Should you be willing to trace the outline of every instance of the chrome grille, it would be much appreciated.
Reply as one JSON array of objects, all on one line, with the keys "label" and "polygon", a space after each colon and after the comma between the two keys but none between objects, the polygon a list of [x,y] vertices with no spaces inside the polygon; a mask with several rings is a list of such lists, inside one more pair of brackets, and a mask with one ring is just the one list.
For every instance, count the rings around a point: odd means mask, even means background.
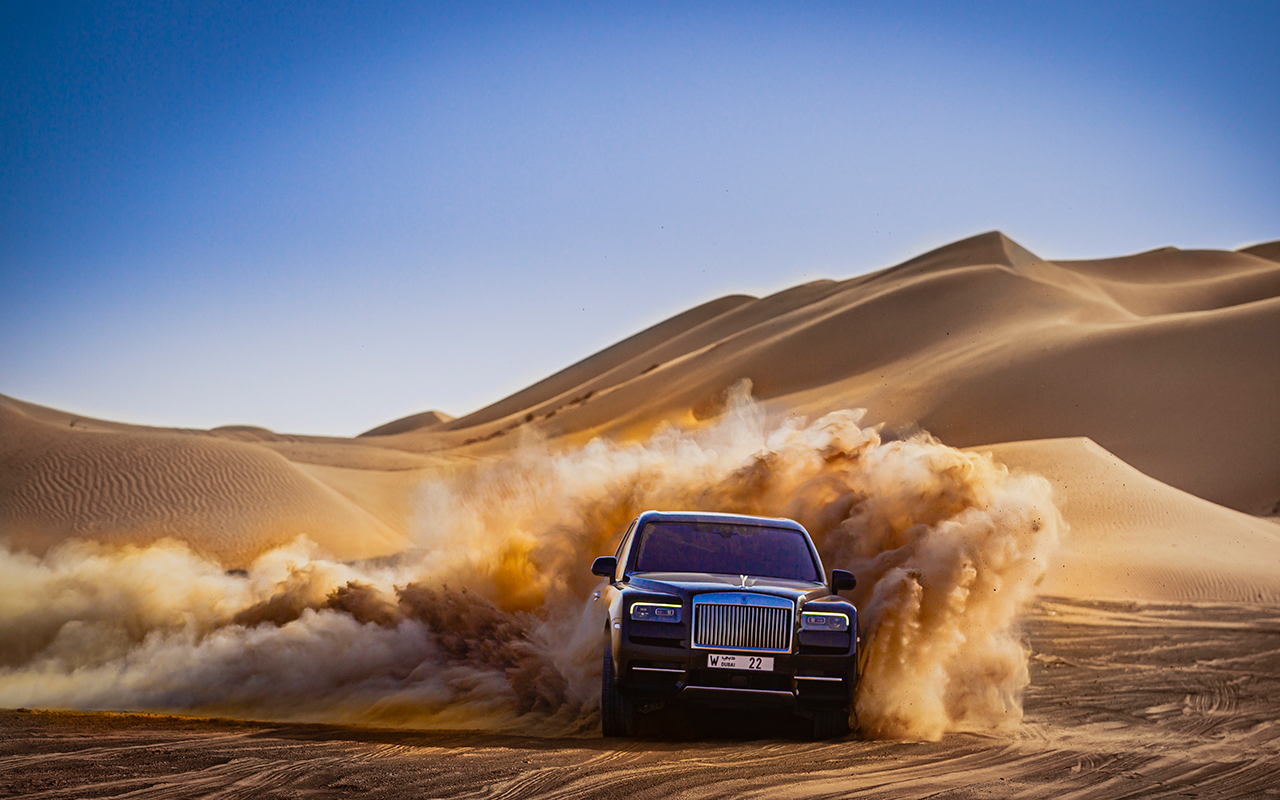
[{"label": "chrome grille", "polygon": [[790,651],[793,610],[789,603],[780,606],[776,598],[767,598],[769,605],[758,605],[751,602],[722,603],[711,600],[694,603],[694,631],[693,642],[695,647],[784,652]]}]

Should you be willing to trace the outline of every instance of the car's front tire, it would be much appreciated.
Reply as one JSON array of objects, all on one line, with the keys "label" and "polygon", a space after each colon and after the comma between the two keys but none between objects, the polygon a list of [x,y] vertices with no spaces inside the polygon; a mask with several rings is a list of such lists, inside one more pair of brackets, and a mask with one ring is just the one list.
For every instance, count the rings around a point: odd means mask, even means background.
[{"label": "car's front tire", "polygon": [[604,737],[635,737],[637,730],[637,722],[634,701],[619,692],[615,678],[613,657],[611,644],[606,640],[604,650],[602,669],[601,711],[602,733]]},{"label": "car's front tire", "polygon": [[845,708],[822,708],[813,711],[813,721],[812,736],[814,740],[822,740],[843,737],[849,733],[849,711]]}]

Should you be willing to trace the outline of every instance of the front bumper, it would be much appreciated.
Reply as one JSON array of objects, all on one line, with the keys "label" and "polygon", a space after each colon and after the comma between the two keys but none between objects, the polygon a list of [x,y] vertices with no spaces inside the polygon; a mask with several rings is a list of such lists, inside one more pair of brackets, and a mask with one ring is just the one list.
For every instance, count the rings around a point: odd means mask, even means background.
[{"label": "front bumper", "polygon": [[[796,639],[790,653],[759,653],[728,648],[700,649],[690,648],[687,628],[680,626],[683,635],[676,639],[674,627],[660,623],[632,624],[613,631],[619,690],[640,701],[673,701],[721,707],[848,707],[857,683],[857,638],[851,634],[843,649],[828,639],[817,645]],[[774,659],[771,672],[709,668],[706,658],[710,652],[746,656],[763,655]]]}]

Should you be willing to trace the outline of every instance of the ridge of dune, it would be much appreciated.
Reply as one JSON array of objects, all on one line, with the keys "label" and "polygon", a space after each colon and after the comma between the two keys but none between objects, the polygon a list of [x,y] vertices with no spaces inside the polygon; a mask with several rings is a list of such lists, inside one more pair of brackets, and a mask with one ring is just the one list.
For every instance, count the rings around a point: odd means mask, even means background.
[{"label": "ridge of dune", "polygon": [[[207,434],[213,432],[188,429],[164,428],[105,420],[73,413],[25,401],[0,393],[0,406],[17,413],[25,418],[61,428],[62,427],[79,431],[118,432],[158,432]],[[234,429],[241,428],[250,429],[261,434],[276,435],[266,429],[252,426],[229,426],[230,434],[227,438],[235,438],[241,434]]]},{"label": "ridge of dune", "polygon": [[975,451],[988,452],[1011,469],[1037,474],[1050,479],[1057,503],[1069,526],[1040,589],[1046,595],[1169,602],[1198,601],[1260,603],[1280,602],[1280,525],[1209,502],[1147,476],[1087,438],[1079,438],[1011,442],[975,447]]},{"label": "ridge of dune", "polygon": [[245,425],[227,425],[211,429],[207,432],[211,435],[233,440],[249,442],[270,442],[279,441],[283,437],[268,429],[257,426]]},{"label": "ridge of dune", "polygon": [[[1126,584],[1106,560],[1118,554],[1142,564],[1134,591],[1153,597],[1272,597],[1273,587],[1249,571],[1248,592],[1224,582],[1233,561],[1181,527],[1182,516],[1262,549],[1277,525],[1254,516],[1280,513],[1280,262],[1267,259],[1276,242],[1231,252],[1165,248],[1114,259],[1047,261],[998,231],[940,247],[893,267],[841,281],[814,281],[760,298],[735,295],[705,303],[624,340],[492,405],[455,419],[434,410],[394,420],[350,439],[282,434],[249,425],[230,425],[208,431],[156,428],[92,419],[0,396],[0,525],[11,544],[39,552],[73,536],[136,543],[173,535],[230,564],[303,533],[340,559],[383,555],[406,547],[419,482],[468,461],[508,454],[526,429],[567,447],[599,435],[640,438],[664,424],[693,427],[719,413],[728,389],[745,379],[770,413],[814,415],[859,406],[892,437],[923,428],[954,446],[994,447],[1010,464],[1065,477],[1069,519],[1097,554],[1070,555],[1103,583],[1049,583],[1058,592],[1120,592]],[[1152,538],[1160,526],[1178,529],[1179,550],[1205,554],[1199,562],[1178,560]],[[1079,517],[1091,480],[1110,501]],[[1169,591],[1157,584],[1185,566],[1199,577]],[[1117,477],[1129,493],[1109,490]]]},{"label": "ridge of dune", "polygon": [[[692,420],[713,412],[725,389],[747,375],[718,368],[718,360],[763,338],[784,334],[791,324],[840,304],[840,297],[872,285],[874,296],[884,293],[879,284],[892,280],[895,284],[989,257],[1007,265],[1006,237],[998,232],[989,232],[952,244],[878,272],[841,281],[814,281],[763,297],[731,296],[707,303],[650,328],[497,403],[453,421],[447,428],[463,432],[451,437],[388,436],[382,444],[410,449],[487,443],[507,432],[531,422],[550,435],[645,432],[663,420]],[[506,443],[499,442],[487,449],[502,449]],[[625,388],[624,394],[604,399]]]},{"label": "ridge of dune", "polygon": [[942,247],[893,267],[843,281],[808,284],[759,299],[743,299],[722,313],[710,314],[663,337],[660,325],[601,370],[559,372],[558,399],[517,395],[450,424],[448,435],[433,431],[383,437],[383,446],[415,450],[463,447],[480,454],[501,452],[511,445],[503,436],[529,426],[546,437],[643,436],[664,422],[691,425],[716,412],[727,388],[748,378],[757,397],[780,409],[816,414],[842,407],[866,407],[869,419],[895,430],[921,426],[951,444],[1089,436],[1142,471],[1177,488],[1251,514],[1278,513],[1280,501],[1280,354],[1266,343],[1280,342],[1280,264],[1248,252],[1160,249],[1118,258],[1057,262],[1040,258],[1000,232],[989,232]]},{"label": "ridge of dune", "polygon": [[979,264],[999,264],[1012,267],[1009,245],[1014,241],[1001,231],[993,230],[974,235],[936,248],[896,265],[855,277],[843,282],[846,289],[866,284],[878,284],[895,283],[911,277]]},{"label": "ridge of dune", "polygon": [[0,394],[0,405],[25,417],[54,427],[84,432],[162,434],[202,438],[214,438],[257,445],[280,454],[290,461],[296,463],[380,471],[422,470],[439,467],[447,460],[428,453],[382,447],[377,438],[349,438],[278,433],[262,427],[249,425],[226,425],[211,429],[171,428],[116,422],[76,414],[24,401]]},{"label": "ridge of dune", "polygon": [[1237,252],[1249,254],[1257,257],[1280,262],[1280,240],[1277,240],[1240,248]]},{"label": "ridge of dune", "polygon": [[1079,330],[1023,330],[1021,343],[1003,346],[990,358],[938,372],[928,403],[915,417],[921,426],[959,447],[988,442],[1085,434],[1150,476],[1207,499],[1253,514],[1270,513],[1280,500],[1280,431],[1273,423],[1280,415],[1280,360],[1266,342],[1280,342],[1280,297],[1224,310],[1164,316],[1123,325],[1090,326]]},{"label": "ridge of dune", "polygon": [[679,338],[682,334],[756,299],[745,295],[730,295],[704,303],[656,324],[598,352],[506,398],[450,422],[447,426],[452,429],[476,426],[542,405],[583,385],[600,375],[609,373],[634,360],[635,356],[665,342]]},{"label": "ridge of dune", "polygon": [[[481,443],[482,451],[500,452],[508,447],[509,440],[495,441],[501,436],[530,424],[553,436],[578,433],[593,436],[591,420],[617,421],[613,401],[600,402],[621,387],[659,386],[658,395],[665,395],[669,390],[666,385],[692,355],[724,347],[724,343],[838,290],[834,281],[816,281],[788,289],[765,298],[730,296],[694,309],[704,311],[694,324],[683,324],[668,339],[657,336],[659,325],[643,332],[649,347],[616,351],[609,347],[610,359],[598,362],[594,356],[554,375],[555,384],[547,380],[509,398],[444,426],[446,431],[413,431],[381,437],[379,445],[416,451],[441,449]],[[527,406],[516,403],[516,399],[533,400],[533,405]],[[566,384],[573,378],[582,378],[582,383]],[[650,429],[657,418],[650,418],[645,426]],[[635,336],[622,344],[636,345]],[[559,422],[569,418],[567,426]],[[506,411],[506,416],[493,416]]]},{"label": "ridge of dune", "polygon": [[0,400],[0,527],[8,544],[39,554],[70,538],[86,538],[112,545],[145,545],[170,537],[231,567],[243,566],[261,553],[305,535],[331,556],[347,559],[372,557],[399,551],[406,545],[405,534],[269,449],[254,444],[215,437],[151,430],[87,430],[54,424],[47,415],[31,416],[19,405]]},{"label": "ridge of dune", "polygon": [[434,429],[453,421],[455,417],[439,410],[430,410],[401,418],[358,434],[357,438],[383,436],[423,429]]}]

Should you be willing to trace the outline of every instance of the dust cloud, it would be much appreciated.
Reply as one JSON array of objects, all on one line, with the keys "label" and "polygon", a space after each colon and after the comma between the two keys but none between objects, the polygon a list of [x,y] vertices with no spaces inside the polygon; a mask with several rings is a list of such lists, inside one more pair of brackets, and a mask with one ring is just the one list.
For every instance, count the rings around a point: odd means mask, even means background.
[{"label": "dust cloud", "polygon": [[0,706],[155,710],[268,719],[507,731],[541,735],[588,735],[597,730],[602,621],[593,617],[588,599],[599,581],[587,570],[593,556],[612,552],[627,521],[648,508],[732,511],[795,518],[812,532],[827,566],[851,569],[858,577],[865,672],[856,701],[856,718],[865,737],[934,739],[949,731],[1001,729],[1019,723],[1029,652],[1017,624],[1064,526],[1045,479],[1009,473],[986,456],[954,450],[925,435],[888,442],[850,410],[812,420],[768,417],[741,387],[721,418],[696,431],[664,430],[643,443],[593,442],[568,452],[530,439],[502,460],[476,465],[421,487],[414,549],[391,560],[341,564],[305,540],[264,554],[247,571],[231,573],[172,539],[146,547],[111,547],[71,540],[40,558],[5,547],[0,559]]}]

